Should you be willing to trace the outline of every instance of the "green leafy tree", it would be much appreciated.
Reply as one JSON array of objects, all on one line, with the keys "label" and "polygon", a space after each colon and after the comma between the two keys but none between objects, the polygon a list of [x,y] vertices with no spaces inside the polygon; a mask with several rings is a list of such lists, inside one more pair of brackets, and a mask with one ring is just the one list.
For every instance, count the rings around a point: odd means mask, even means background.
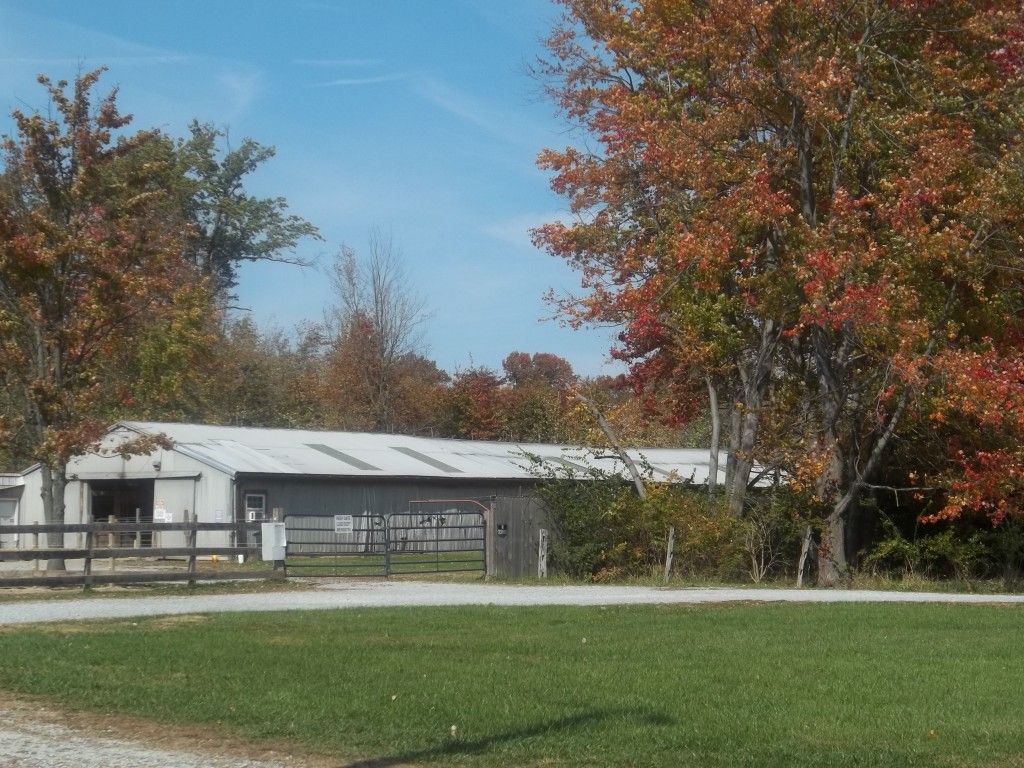
[{"label": "green leafy tree", "polygon": [[177,165],[175,176],[176,191],[190,227],[186,240],[186,254],[202,275],[208,278],[215,293],[222,300],[228,299],[237,284],[239,266],[245,262],[279,262],[308,266],[308,261],[294,254],[295,247],[305,238],[321,239],[318,229],[300,216],[289,213],[286,200],[281,197],[261,198],[248,193],[244,185],[248,177],[274,156],[275,150],[250,138],[244,138],[236,149],[228,146],[227,133],[211,125],[194,121],[190,126],[190,137],[178,142],[174,149]]}]

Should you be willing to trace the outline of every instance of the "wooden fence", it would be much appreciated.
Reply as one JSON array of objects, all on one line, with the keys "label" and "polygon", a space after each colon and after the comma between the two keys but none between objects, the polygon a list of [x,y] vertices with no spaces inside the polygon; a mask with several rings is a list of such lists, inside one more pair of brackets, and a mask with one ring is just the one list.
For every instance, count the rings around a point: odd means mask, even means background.
[{"label": "wooden fence", "polygon": [[[0,570],[0,587],[69,585],[128,584],[171,581],[187,581],[189,585],[208,580],[282,578],[283,573],[266,570],[213,570],[197,568],[197,558],[213,556],[232,558],[238,556],[260,555],[258,536],[261,523],[202,523],[193,521],[176,523],[122,522],[101,522],[70,524],[0,525],[0,533],[32,536],[32,548],[0,549],[0,562],[35,562],[33,575],[6,575]],[[184,569],[145,570],[136,569],[114,572],[117,558],[143,558],[150,562],[155,559],[184,558]],[[39,571],[39,563],[51,559],[82,560],[81,571],[44,574]],[[233,532],[235,543],[229,546],[197,546],[198,532]],[[61,547],[40,546],[40,535],[60,534],[63,542],[67,534],[79,534],[81,547]],[[184,533],[184,546],[159,546],[160,535],[166,532]],[[97,561],[109,561],[109,572],[101,573],[96,571]]]}]

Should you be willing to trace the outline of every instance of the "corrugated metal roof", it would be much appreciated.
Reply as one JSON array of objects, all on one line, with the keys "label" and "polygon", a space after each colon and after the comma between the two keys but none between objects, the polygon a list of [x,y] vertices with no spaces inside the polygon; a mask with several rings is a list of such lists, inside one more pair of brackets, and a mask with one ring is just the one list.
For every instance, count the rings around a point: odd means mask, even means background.
[{"label": "corrugated metal roof", "polygon": [[[532,479],[529,456],[537,456],[561,470],[583,473],[587,465],[609,472],[625,472],[622,463],[610,450],[601,452],[565,445],[456,440],[386,434],[257,428],[150,422],[121,422],[122,426],[141,433],[166,435],[181,452],[214,467],[236,473],[281,474],[351,477],[406,477],[480,479]],[[641,448],[628,451],[633,460],[648,462],[659,480],[672,475],[682,481],[705,483],[708,475],[709,451],[688,449]],[[724,482],[724,452],[718,480]]]}]

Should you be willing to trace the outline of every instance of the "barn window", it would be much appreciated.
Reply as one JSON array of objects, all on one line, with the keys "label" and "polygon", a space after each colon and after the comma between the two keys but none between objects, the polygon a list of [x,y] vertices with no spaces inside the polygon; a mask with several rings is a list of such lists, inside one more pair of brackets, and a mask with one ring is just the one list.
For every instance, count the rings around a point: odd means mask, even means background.
[{"label": "barn window", "polygon": [[265,519],[266,515],[266,493],[246,493],[244,497],[245,520],[250,522],[261,521]]}]

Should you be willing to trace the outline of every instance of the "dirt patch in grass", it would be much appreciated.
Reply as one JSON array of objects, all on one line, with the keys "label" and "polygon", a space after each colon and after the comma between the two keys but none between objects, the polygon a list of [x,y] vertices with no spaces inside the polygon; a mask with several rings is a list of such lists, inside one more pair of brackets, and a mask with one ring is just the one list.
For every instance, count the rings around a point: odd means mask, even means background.
[{"label": "dirt patch in grass", "polygon": [[[125,628],[132,624],[127,621],[118,622],[100,621],[70,621],[66,622],[55,622],[36,625],[31,625],[33,629],[46,634],[109,634]],[[0,634],[7,634],[16,632],[24,629],[25,625],[10,624],[12,625],[0,625]]]},{"label": "dirt patch in grass", "polygon": [[208,621],[210,617],[202,614],[182,614],[159,617],[145,622],[146,629],[167,629],[184,626],[191,626]]},{"label": "dirt patch in grass", "polygon": [[[129,619],[117,621],[102,620],[55,622],[30,625],[33,630],[47,634],[70,635],[93,634],[109,634],[131,628],[143,628],[149,630],[164,630],[182,627],[190,627],[208,621],[210,617],[202,614],[182,614],[156,617],[151,619]],[[25,629],[25,625],[10,624],[12,625],[0,625],[0,634],[5,634]]]}]

